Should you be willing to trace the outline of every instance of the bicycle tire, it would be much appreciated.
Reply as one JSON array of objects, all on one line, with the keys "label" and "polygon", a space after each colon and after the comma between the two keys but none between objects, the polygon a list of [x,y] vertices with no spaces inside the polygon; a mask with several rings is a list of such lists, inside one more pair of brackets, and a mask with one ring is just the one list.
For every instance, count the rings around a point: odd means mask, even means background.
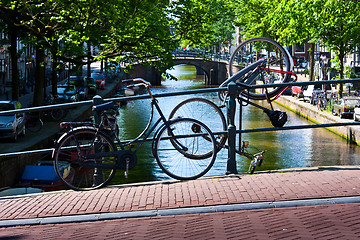
[{"label": "bicycle tire", "polygon": [[[186,118],[179,118],[169,122],[168,126],[164,125],[159,131],[153,143],[153,154],[160,168],[168,175],[173,178],[180,180],[192,180],[201,177],[209,171],[215,162],[216,154],[216,140],[210,129],[204,124],[197,120]],[[199,135],[194,136],[193,128],[194,124],[200,130],[203,135],[197,134]],[[204,155],[208,155],[211,151],[211,156],[204,158]],[[186,147],[181,149],[180,145]]]},{"label": "bicycle tire", "polygon": [[41,118],[40,117],[40,113],[38,116],[34,116],[32,113],[33,116],[30,115],[28,118],[26,118],[25,128],[31,132],[36,133],[34,132],[38,132],[42,129],[43,125],[43,122]]},{"label": "bicycle tire", "polygon": [[227,124],[226,119],[222,111],[216,104],[211,101],[207,99],[201,98],[190,98],[183,101],[176,105],[169,115],[169,119],[174,119],[179,117],[182,118],[190,118],[198,120],[205,124],[211,131],[215,136],[217,143],[217,151],[220,151],[225,144],[227,139],[227,134],[216,134],[217,132],[226,131],[227,129]]},{"label": "bicycle tire", "polygon": [[[101,132],[97,132],[93,127],[79,127],[62,135],[57,142],[54,153],[54,167],[58,177],[67,187],[77,191],[91,190],[100,188],[108,184],[115,174],[116,157],[111,156],[103,157],[99,157],[92,159],[88,159],[89,154],[116,151],[116,147],[113,141],[105,134]],[[99,167],[100,163],[104,166]]]},{"label": "bicycle tire", "polygon": [[66,114],[65,110],[61,108],[56,108],[58,109],[52,109],[50,113],[50,115],[52,119],[52,120],[57,121],[58,121],[64,118]]},{"label": "bicycle tire", "polygon": [[[239,70],[261,59],[266,60],[266,67],[260,70],[261,73],[249,85],[264,84],[270,84],[276,82],[281,83],[290,82],[290,73],[292,66],[288,52],[279,44],[273,40],[265,37],[255,37],[257,38],[252,38],[245,41],[240,44],[231,55],[229,62],[229,73],[230,77],[234,75]],[[245,91],[240,94],[253,100],[262,100],[267,99],[267,97],[271,98],[282,92],[287,87],[275,87],[267,93],[260,93]],[[234,79],[229,79],[220,85],[220,87],[226,87]],[[241,78],[235,81],[245,82],[245,78]],[[283,72],[276,72],[281,71]]]}]

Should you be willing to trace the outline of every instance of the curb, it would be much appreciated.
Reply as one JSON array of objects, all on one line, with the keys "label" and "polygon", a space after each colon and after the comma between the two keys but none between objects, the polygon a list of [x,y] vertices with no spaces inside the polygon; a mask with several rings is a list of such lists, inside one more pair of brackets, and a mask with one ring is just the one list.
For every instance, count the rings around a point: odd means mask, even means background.
[{"label": "curb", "polygon": [[299,207],[319,205],[328,205],[354,203],[360,203],[360,196],[352,196],[350,197],[324,198],[322,199],[310,199],[296,200],[272,202],[249,203],[241,204],[220,205],[201,207],[194,207],[170,209],[150,210],[126,212],[110,213],[92,214],[78,215],[55,217],[7,220],[0,221],[0,228],[17,226],[32,225],[60,224],[67,223],[113,220],[115,219],[134,218],[166,216],[209,213],[225,212],[234,211],[238,211],[268,209],[270,208],[275,209],[280,208]]}]

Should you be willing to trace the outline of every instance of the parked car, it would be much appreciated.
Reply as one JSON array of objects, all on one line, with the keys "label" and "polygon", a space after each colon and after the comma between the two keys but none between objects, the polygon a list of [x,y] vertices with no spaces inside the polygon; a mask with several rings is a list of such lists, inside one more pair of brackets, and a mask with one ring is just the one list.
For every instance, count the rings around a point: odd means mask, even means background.
[{"label": "parked car", "polygon": [[63,102],[74,102],[78,100],[78,98],[77,94],[76,87],[72,85],[62,84],[64,85],[58,85],[57,88],[57,92],[58,96],[57,97],[58,101]]},{"label": "parked car", "polygon": [[[13,140],[15,143],[16,139],[17,141],[18,135],[25,135],[25,120],[24,113],[18,113],[16,114],[7,115],[3,116],[0,116],[0,137],[3,138],[9,138]],[[16,101],[0,101],[0,111],[6,111],[19,109],[22,107],[21,106],[20,102]]]},{"label": "parked car", "polygon": [[303,96],[303,87],[301,86],[292,86],[291,89],[292,93],[290,94],[294,97],[295,96],[298,98],[302,98]]},{"label": "parked car", "polygon": [[84,77],[84,79],[87,83],[88,94],[89,96],[93,96],[96,95],[96,86],[95,79],[91,77]]},{"label": "parked car", "polygon": [[340,99],[336,102],[334,104],[332,108],[332,114],[335,115],[339,115],[341,119],[342,118],[347,117],[353,118],[354,116],[354,110],[355,106],[360,105],[360,98],[358,97],[342,97],[344,98]]},{"label": "parked car", "polygon": [[67,84],[67,85],[71,85],[75,86],[76,90],[76,94],[78,95],[79,99],[80,100],[84,100],[88,98],[88,89],[87,82],[83,77],[79,76],[70,76],[69,81]]},{"label": "parked car", "polygon": [[91,77],[95,79],[96,87],[98,89],[103,89],[105,88],[105,84],[106,78],[104,74],[100,73],[91,73]]}]

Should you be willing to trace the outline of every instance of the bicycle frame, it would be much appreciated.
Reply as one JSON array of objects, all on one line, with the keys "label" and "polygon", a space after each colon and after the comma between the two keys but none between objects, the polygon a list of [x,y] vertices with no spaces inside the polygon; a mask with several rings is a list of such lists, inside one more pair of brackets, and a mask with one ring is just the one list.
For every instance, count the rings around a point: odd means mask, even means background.
[{"label": "bicycle frame", "polygon": [[[151,94],[151,109],[150,118],[147,125],[141,133],[135,138],[126,142],[121,142],[119,138],[115,133],[114,129],[111,129],[112,133],[115,137],[117,141],[117,142],[121,149],[125,149],[126,146],[130,146],[131,144],[135,142],[139,142],[138,146],[133,150],[136,154],[137,151],[144,143],[148,138],[153,131],[157,128],[161,121],[164,125],[168,127],[169,123],[169,121],[167,120],[158,104],[158,102]],[[156,121],[152,127],[151,128],[151,124],[153,121],[154,109],[154,105],[160,116],[158,120]],[[141,139],[140,141],[138,140]]]},{"label": "bicycle frame", "polygon": [[[103,132],[105,128],[105,121],[110,128],[111,134],[116,140],[115,144],[117,143],[121,150],[114,151],[107,153],[93,153],[87,152],[86,156],[90,158],[106,157],[117,156],[119,160],[125,150],[125,146],[130,146],[130,150],[136,155],[137,150],[141,147],[148,138],[152,132],[156,129],[161,122],[168,128],[170,120],[167,120],[160,107],[157,100],[153,96],[148,86],[145,86],[151,98],[151,109],[150,118],[147,125],[141,133],[135,138],[122,143],[118,136],[109,119],[109,115],[104,110],[100,110],[102,115],[100,124],[95,124],[88,122],[78,122],[68,123],[66,122],[61,124],[61,127],[70,125],[70,133],[75,134],[72,130],[74,129],[72,125],[89,126],[95,126],[96,131],[95,135],[96,137],[99,132]],[[86,166],[106,168],[113,169],[111,168],[117,169],[121,168],[119,163],[115,164],[115,165],[85,162],[80,165]],[[160,116],[151,128],[153,120],[154,110],[154,106]],[[131,144],[135,142],[139,143],[133,151],[131,148]],[[175,139],[177,145],[184,149],[185,147]],[[91,147],[95,144],[96,138],[88,145]],[[78,143],[76,147],[80,153]],[[174,137],[171,131],[170,132],[171,137]],[[177,136],[177,138],[181,138],[183,136]]]}]

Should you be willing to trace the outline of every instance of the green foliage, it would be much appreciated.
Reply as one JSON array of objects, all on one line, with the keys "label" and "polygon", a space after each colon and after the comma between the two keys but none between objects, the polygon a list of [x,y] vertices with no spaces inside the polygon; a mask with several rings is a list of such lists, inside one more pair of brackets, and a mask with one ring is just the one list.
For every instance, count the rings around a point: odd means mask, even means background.
[{"label": "green foliage", "polygon": [[[80,64],[85,64],[87,55],[87,45],[96,46],[99,50],[99,55],[96,59],[92,58],[91,61],[107,58],[113,58],[119,60],[126,58],[135,61],[148,61],[156,59],[161,63],[158,67],[171,63],[171,51],[175,49],[182,40],[187,40],[193,45],[204,46],[214,41],[212,37],[215,32],[221,32],[215,26],[219,20],[223,22],[222,26],[229,26],[232,21],[229,0],[109,0],[105,1],[95,0],[17,0],[5,0],[0,3],[0,18],[9,24],[13,24],[24,34],[23,41],[30,42],[35,45],[42,46],[58,54],[60,60]],[[219,34],[228,38],[229,32]],[[8,18],[10,12],[15,18]]]}]

